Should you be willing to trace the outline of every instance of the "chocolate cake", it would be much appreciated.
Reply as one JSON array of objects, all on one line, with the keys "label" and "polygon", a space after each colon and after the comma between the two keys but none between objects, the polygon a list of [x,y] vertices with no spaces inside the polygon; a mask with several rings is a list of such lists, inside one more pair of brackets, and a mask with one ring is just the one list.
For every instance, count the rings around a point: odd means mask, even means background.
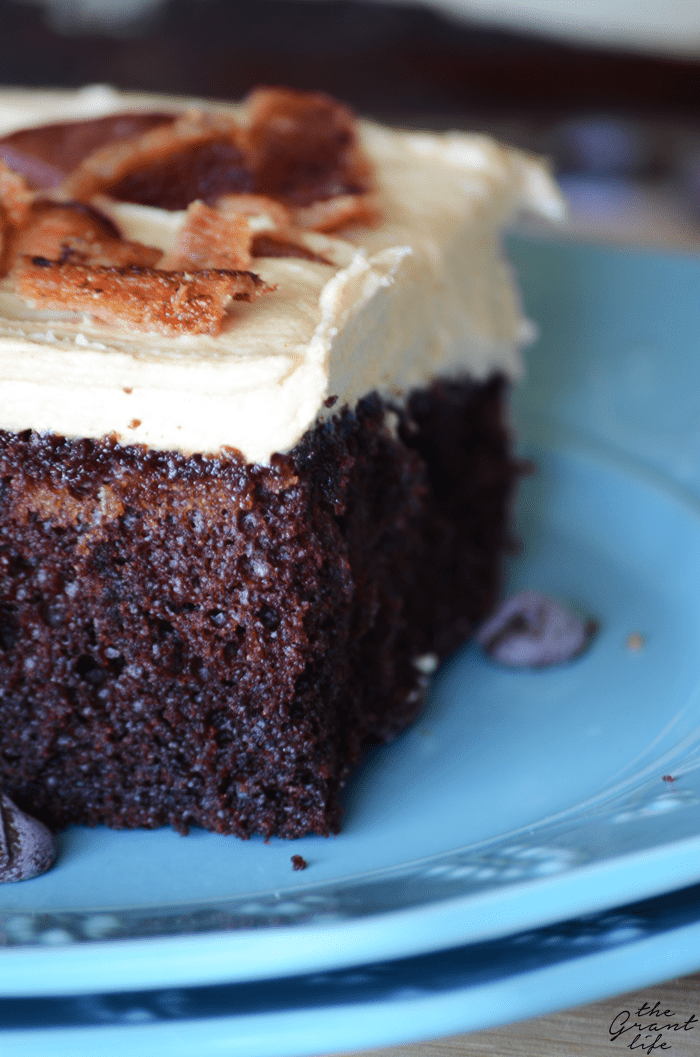
[{"label": "chocolate cake", "polygon": [[104,823],[116,827],[198,826],[238,836],[328,834],[340,828],[339,791],[366,746],[395,737],[418,714],[428,671],[469,635],[496,600],[502,555],[509,545],[509,503],[518,473],[504,419],[504,397],[528,331],[500,251],[499,230],[520,206],[556,217],[562,204],[542,167],[481,137],[400,133],[355,121],[346,109],[325,96],[269,90],[254,93],[243,108],[188,109],[181,101],[125,98],[101,89],[75,94],[8,93],[0,97],[0,195],[3,242],[0,335],[0,763],[4,793],[52,826]]}]

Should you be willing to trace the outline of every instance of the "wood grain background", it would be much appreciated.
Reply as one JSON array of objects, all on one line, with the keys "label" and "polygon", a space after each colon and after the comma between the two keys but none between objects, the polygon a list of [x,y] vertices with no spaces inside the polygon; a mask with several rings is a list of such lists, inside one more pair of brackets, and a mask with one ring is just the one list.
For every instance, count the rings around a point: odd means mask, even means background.
[{"label": "wood grain background", "polygon": [[[667,1048],[655,1047],[650,1057],[697,1057],[700,1053],[700,972],[656,986],[648,987],[599,1002],[507,1026],[469,1034],[455,1035],[433,1041],[387,1048],[356,1051],[343,1057],[640,1057],[657,1038],[656,1032],[637,1039],[638,1031],[632,1030],[615,1039],[611,1038],[610,1027],[614,1018],[626,1009],[631,1015],[630,1025],[636,1018],[637,1011],[645,1001],[650,1008],[658,1001],[660,1011],[669,1010],[673,1016],[655,1017],[661,1023],[685,1023],[691,1015],[698,1020],[684,1029],[663,1032],[661,1040]],[[649,1025],[649,1019],[641,1016],[638,1023]]]}]

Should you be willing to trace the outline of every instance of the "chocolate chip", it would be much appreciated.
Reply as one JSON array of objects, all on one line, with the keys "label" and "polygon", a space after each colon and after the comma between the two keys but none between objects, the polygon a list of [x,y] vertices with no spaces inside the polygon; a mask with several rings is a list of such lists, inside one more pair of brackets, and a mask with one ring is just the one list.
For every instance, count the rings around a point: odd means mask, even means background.
[{"label": "chocolate chip", "polygon": [[477,631],[476,639],[488,655],[498,662],[512,668],[543,667],[555,665],[572,659],[583,651],[598,628],[594,621],[584,621],[557,601],[533,590],[525,590],[504,601],[495,612]]},{"label": "chocolate chip", "polygon": [[56,849],[54,839],[51,833],[43,823],[20,810],[8,796],[3,793],[0,797],[0,883],[21,881],[35,877],[47,871],[54,863],[56,856]]},{"label": "chocolate chip", "polygon": [[291,857],[292,866],[294,871],[298,871],[306,869],[307,863],[305,859],[300,855],[296,854]]}]

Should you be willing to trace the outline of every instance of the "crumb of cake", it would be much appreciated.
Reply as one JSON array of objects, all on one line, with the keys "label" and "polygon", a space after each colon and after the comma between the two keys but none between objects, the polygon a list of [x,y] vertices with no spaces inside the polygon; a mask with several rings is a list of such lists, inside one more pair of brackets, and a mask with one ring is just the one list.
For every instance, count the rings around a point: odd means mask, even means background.
[{"label": "crumb of cake", "polygon": [[437,669],[439,665],[439,658],[437,654],[431,653],[427,653],[414,658],[412,662],[417,671],[426,676],[432,675]]},{"label": "crumb of cake", "polygon": [[670,774],[666,774],[661,777],[664,782],[671,783],[675,782],[675,778],[671,775]]},{"label": "crumb of cake", "polygon": [[17,293],[36,308],[88,313],[108,325],[120,326],[127,325],[133,329],[171,335],[184,333],[219,334],[231,300],[251,302],[270,288],[260,277],[249,271],[221,270],[210,269],[190,272],[171,272],[131,265],[123,267],[95,267],[34,257],[22,259],[15,267],[15,281]]},{"label": "crumb of cake", "polygon": [[292,866],[294,871],[298,871],[305,870],[308,864],[304,858],[300,854],[296,854],[291,857]]},{"label": "crumb of cake", "polygon": [[56,856],[56,845],[52,834],[43,823],[25,813],[5,794],[0,794],[0,883],[14,882],[31,879],[47,871],[54,863]]},{"label": "crumb of cake", "polygon": [[586,648],[597,626],[596,622],[582,620],[570,610],[555,600],[536,591],[526,589],[501,603],[497,610],[477,631],[476,640],[491,658],[509,667],[519,668],[552,666],[575,658]]},{"label": "crumb of cake", "polygon": [[641,633],[637,632],[634,632],[629,634],[626,640],[626,646],[629,651],[634,652],[639,652],[645,647],[645,640]]}]

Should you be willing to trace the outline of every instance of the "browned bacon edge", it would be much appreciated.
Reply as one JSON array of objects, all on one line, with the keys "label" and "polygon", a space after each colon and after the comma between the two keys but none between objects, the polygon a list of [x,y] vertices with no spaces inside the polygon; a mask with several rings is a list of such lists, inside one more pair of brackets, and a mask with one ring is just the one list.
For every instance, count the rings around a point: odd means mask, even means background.
[{"label": "browned bacon edge", "polygon": [[133,329],[171,335],[184,333],[218,335],[230,301],[251,302],[271,288],[254,272],[219,269],[208,269],[190,272],[177,272],[133,265],[121,267],[89,266],[68,261],[58,262],[39,257],[21,259],[15,267],[14,276],[17,293],[36,308],[85,313],[108,324],[127,325]]}]

